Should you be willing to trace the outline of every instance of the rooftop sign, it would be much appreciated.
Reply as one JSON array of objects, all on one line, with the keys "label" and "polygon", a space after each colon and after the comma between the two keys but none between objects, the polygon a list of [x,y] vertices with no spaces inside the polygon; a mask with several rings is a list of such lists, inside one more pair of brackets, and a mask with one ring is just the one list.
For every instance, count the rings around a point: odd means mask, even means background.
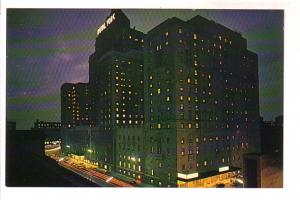
[{"label": "rooftop sign", "polygon": [[97,29],[97,35],[98,35],[108,27],[115,19],[115,13],[114,13]]},{"label": "rooftop sign", "polygon": [[229,170],[229,166],[223,166],[225,167],[220,167],[219,169],[219,173],[220,172],[228,171]]},{"label": "rooftop sign", "polygon": [[194,178],[197,178],[199,176],[198,172],[194,173],[188,174],[179,173],[177,174],[178,178],[186,179],[186,180]]}]

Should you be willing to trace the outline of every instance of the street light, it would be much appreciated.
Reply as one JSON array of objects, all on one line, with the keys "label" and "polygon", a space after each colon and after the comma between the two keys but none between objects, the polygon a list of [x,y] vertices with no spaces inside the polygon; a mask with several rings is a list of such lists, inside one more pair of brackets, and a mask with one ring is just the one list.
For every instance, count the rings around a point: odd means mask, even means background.
[{"label": "street light", "polygon": [[90,149],[86,150],[90,153],[94,152]]},{"label": "street light", "polygon": [[244,189],[244,181],[240,179],[236,179],[236,181],[240,183],[240,185],[241,183]]}]

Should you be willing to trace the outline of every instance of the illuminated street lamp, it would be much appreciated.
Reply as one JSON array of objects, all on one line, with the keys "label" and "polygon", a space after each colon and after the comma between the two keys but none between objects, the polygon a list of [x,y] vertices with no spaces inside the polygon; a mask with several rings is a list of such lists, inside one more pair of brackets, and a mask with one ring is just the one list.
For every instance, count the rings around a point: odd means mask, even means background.
[{"label": "illuminated street lamp", "polygon": [[90,149],[86,150],[90,153],[94,152]]},{"label": "illuminated street lamp", "polygon": [[236,181],[240,183],[240,185],[241,183],[244,189],[244,181],[240,179],[236,179]]}]

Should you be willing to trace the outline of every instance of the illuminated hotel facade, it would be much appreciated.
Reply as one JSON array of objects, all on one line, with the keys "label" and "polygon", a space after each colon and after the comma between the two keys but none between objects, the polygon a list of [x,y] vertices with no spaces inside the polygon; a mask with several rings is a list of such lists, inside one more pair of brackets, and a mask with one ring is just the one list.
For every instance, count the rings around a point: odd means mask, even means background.
[{"label": "illuminated hotel facade", "polygon": [[145,73],[145,153],[147,181],[153,184],[165,186],[169,184],[176,185],[197,182],[197,179],[205,178],[207,174],[216,175],[224,170],[229,171],[234,170],[238,167],[242,167],[243,153],[260,151],[259,126],[258,80],[257,55],[247,50],[246,40],[239,34],[223,26],[199,16],[197,16],[187,21],[183,21],[177,18],[168,19],[148,32],[145,39],[144,59]]},{"label": "illuminated hotel facade", "polygon": [[[97,31],[98,36],[95,45],[95,51],[89,58],[89,97],[91,109],[89,113],[89,128],[97,131],[85,132],[90,135],[90,145],[85,144],[87,140],[82,140],[77,148],[82,149],[79,153],[96,162],[100,168],[122,174],[148,184],[165,187],[184,186],[202,186],[211,184],[209,177],[217,180],[231,176],[232,171],[242,168],[243,153],[260,152],[257,54],[247,51],[247,42],[240,34],[214,22],[198,16],[186,21],[175,18],[168,19],[151,30],[146,35],[130,27],[129,19],[119,10],[113,10]],[[64,152],[72,153],[72,143],[76,136],[71,130],[81,129],[77,127],[70,130],[65,139]],[[100,159],[101,154],[105,154],[106,160]],[[105,136],[106,144],[100,139]],[[104,144],[106,150],[100,149]],[[65,108],[62,103],[62,113]],[[91,157],[92,151],[95,156]],[[62,91],[62,96],[66,93]],[[62,115],[62,125],[64,120]]]}]

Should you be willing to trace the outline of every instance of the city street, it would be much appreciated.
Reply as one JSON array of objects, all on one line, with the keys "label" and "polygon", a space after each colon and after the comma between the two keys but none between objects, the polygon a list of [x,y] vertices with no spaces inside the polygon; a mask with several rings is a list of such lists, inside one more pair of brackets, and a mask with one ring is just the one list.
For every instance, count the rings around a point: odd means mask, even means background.
[{"label": "city street", "polygon": [[49,148],[45,151],[46,155],[50,156],[53,159],[57,161],[59,165],[83,177],[100,186],[105,187],[133,187],[132,185],[126,182],[113,177],[99,171],[93,166],[89,164],[67,157],[61,158],[57,155],[59,155],[59,148],[55,146],[53,149]]}]

